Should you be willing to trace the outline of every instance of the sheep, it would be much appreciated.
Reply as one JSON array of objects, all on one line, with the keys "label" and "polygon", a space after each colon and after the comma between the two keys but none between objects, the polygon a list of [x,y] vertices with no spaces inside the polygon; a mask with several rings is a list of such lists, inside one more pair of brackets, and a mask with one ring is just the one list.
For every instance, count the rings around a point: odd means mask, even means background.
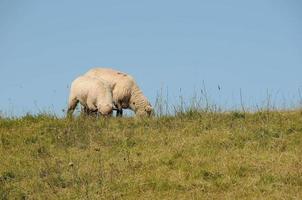
[{"label": "sheep", "polygon": [[[92,68],[83,76],[87,76],[96,78],[100,78],[108,82],[112,89],[113,101],[115,106],[117,110],[117,116],[123,116],[123,109],[129,108],[135,112],[136,116],[150,116],[153,110],[153,109],[147,98],[144,95],[136,83],[133,77],[127,74],[113,69],[107,68]],[[113,85],[115,86],[113,89]]]},{"label": "sheep", "polygon": [[71,116],[79,101],[84,108],[83,110],[88,114],[95,113],[99,113],[104,116],[111,116],[113,108],[112,89],[109,85],[105,80],[97,79],[92,77],[84,76],[80,76],[73,81],[71,85],[69,100],[68,107],[67,116]]}]

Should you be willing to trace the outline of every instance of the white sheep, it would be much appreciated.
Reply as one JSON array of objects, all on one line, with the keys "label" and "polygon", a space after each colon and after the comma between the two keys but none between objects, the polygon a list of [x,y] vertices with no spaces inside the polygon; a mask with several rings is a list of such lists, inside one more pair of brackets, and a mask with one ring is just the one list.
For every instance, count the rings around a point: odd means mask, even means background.
[{"label": "white sheep", "polygon": [[79,101],[84,108],[84,112],[89,113],[94,113],[98,112],[104,116],[111,116],[113,108],[112,89],[108,83],[104,80],[98,79],[92,77],[84,76],[80,76],[73,81],[71,85],[69,100],[68,107],[68,115],[71,116]]},{"label": "white sheep", "polygon": [[144,95],[136,83],[133,77],[127,74],[113,69],[107,68],[93,68],[87,72],[84,76],[86,76],[103,79],[109,83],[112,89],[113,101],[115,106],[117,110],[117,116],[122,116],[122,109],[126,109],[129,108],[135,112],[137,116],[150,116],[153,109],[147,98]]}]

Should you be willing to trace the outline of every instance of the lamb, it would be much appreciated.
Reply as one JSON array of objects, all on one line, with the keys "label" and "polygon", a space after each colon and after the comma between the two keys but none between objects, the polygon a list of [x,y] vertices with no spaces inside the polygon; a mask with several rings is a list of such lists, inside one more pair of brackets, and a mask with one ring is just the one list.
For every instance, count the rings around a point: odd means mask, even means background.
[{"label": "lamb", "polygon": [[71,85],[69,100],[68,107],[68,116],[71,116],[79,101],[82,106],[83,106],[86,113],[90,112],[95,113],[99,112],[102,116],[111,116],[113,108],[112,89],[109,85],[105,80],[97,79],[92,77],[84,76],[80,76],[73,81]]},{"label": "lamb", "polygon": [[108,82],[112,89],[112,93],[114,105],[117,110],[117,116],[122,116],[123,110],[129,108],[134,111],[137,116],[150,116],[153,110],[153,109],[147,98],[144,95],[136,83],[133,77],[127,74],[113,69],[107,68],[93,68],[87,72],[84,76],[89,77],[99,78],[104,80]]}]

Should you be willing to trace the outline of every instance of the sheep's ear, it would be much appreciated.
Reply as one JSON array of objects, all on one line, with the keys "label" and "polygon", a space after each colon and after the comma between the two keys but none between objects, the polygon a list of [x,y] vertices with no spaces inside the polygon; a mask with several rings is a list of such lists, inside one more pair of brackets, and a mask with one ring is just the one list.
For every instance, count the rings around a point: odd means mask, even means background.
[{"label": "sheep's ear", "polygon": [[146,106],[145,109],[146,112],[152,112],[153,108],[150,106]]}]

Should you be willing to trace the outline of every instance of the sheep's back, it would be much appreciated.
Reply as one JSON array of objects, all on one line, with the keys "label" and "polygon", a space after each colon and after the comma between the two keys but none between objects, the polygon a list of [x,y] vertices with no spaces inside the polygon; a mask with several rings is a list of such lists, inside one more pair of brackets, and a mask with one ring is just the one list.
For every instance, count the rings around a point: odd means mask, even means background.
[{"label": "sheep's back", "polygon": [[114,86],[113,93],[113,97],[115,100],[122,101],[128,101],[131,95],[132,87],[136,84],[134,80],[131,76],[127,74],[113,69],[107,68],[94,68],[90,70],[84,75],[86,76],[104,79],[104,80],[108,82],[113,89]]},{"label": "sheep's back", "polygon": [[90,77],[82,76],[80,76],[72,82],[71,89],[71,93],[84,101],[89,97],[91,98],[95,98],[100,95],[107,97],[109,93],[110,95],[111,90],[108,84],[105,83],[98,79]]}]

